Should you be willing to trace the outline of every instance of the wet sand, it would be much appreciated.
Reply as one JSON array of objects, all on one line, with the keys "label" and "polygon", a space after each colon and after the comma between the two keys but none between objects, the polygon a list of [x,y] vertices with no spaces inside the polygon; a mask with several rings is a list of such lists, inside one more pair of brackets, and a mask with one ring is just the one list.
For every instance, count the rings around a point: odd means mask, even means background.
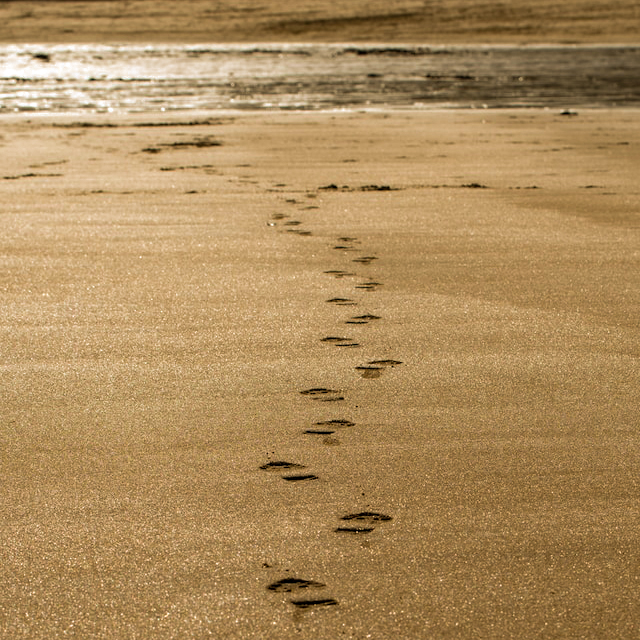
[{"label": "wet sand", "polygon": [[469,44],[474,43],[637,43],[640,24],[640,10],[635,0],[619,0],[613,4],[588,0],[513,0],[508,1],[442,0],[433,3],[420,0],[350,0],[341,4],[324,0],[276,1],[236,0],[232,3],[207,0],[184,0],[180,2],[161,0],[97,0],[70,2],[63,0],[36,2],[32,0],[13,0],[0,5],[0,42],[219,42],[372,42]]},{"label": "wet sand", "polygon": [[0,636],[10,638],[514,638],[637,637],[640,627],[636,590],[638,558],[639,214],[640,115],[637,110],[560,111],[522,110],[471,112],[211,115],[72,118],[3,117],[0,180],[2,208],[2,560],[0,572]]}]

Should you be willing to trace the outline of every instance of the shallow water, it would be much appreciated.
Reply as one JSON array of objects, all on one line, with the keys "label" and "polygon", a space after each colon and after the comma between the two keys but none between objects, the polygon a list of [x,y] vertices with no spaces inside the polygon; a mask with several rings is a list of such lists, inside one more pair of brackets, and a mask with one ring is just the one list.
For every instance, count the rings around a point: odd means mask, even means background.
[{"label": "shallow water", "polygon": [[640,47],[606,46],[461,46],[309,45],[119,45],[4,45],[0,47],[0,112],[108,112],[123,113],[206,109],[243,110],[302,110],[396,108],[603,107],[640,105]]}]

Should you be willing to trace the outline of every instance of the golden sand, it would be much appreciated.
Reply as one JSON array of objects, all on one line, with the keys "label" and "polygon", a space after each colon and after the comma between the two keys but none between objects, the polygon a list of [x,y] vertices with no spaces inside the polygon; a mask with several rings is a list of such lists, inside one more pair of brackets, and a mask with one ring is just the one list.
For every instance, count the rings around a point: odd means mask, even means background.
[{"label": "golden sand", "polygon": [[265,114],[212,118],[204,114],[167,118],[3,118],[0,169],[2,212],[2,540],[0,637],[12,638],[634,638],[640,625],[636,594],[639,377],[639,191],[640,114],[633,110],[584,111],[573,118],[545,110],[374,114]]}]

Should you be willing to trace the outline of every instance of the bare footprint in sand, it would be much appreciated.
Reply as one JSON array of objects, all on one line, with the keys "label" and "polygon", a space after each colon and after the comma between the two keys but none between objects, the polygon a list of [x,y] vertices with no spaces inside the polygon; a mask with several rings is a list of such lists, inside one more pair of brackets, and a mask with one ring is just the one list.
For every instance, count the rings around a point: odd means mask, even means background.
[{"label": "bare footprint in sand", "polygon": [[306,434],[329,435],[335,433],[336,429],[345,428],[355,426],[354,422],[344,419],[333,419],[331,420],[321,421],[314,423],[314,428],[305,430]]},{"label": "bare footprint in sand", "polygon": [[374,360],[365,365],[355,367],[356,370],[360,372],[363,378],[372,379],[380,377],[380,376],[386,367],[392,368],[401,364],[401,361],[388,359],[384,360]]},{"label": "bare footprint in sand", "polygon": [[361,256],[363,257],[356,258],[351,262],[359,263],[365,265],[369,265],[373,261],[379,259],[375,256]]},{"label": "bare footprint in sand", "polygon": [[356,347],[360,346],[358,342],[353,342],[350,338],[346,338],[335,336],[328,336],[321,339],[321,342],[332,344],[339,347]]},{"label": "bare footprint in sand", "polygon": [[290,600],[291,604],[299,608],[304,609],[319,607],[333,606],[338,605],[338,601],[332,598],[328,598],[326,599],[295,599]]},{"label": "bare footprint in sand", "polygon": [[[279,593],[297,593],[304,592],[308,590],[316,590],[326,588],[325,584],[315,581],[293,578],[285,578],[267,586],[267,589]],[[337,600],[330,598],[296,598],[289,601],[295,606],[304,609],[318,607],[333,606],[338,604]]]},{"label": "bare footprint in sand", "polygon": [[356,306],[357,302],[351,299],[338,297],[337,297],[326,300],[326,302],[334,304],[338,306]]},{"label": "bare footprint in sand", "polygon": [[267,589],[272,591],[290,593],[308,589],[317,589],[326,588],[325,584],[319,582],[295,578],[284,578],[267,586]]},{"label": "bare footprint in sand", "polygon": [[331,402],[340,401],[344,400],[344,397],[340,395],[340,391],[324,388],[313,388],[305,390],[299,392],[303,395],[310,396],[312,399],[317,400],[324,402]]},{"label": "bare footprint in sand", "polygon": [[322,273],[332,275],[336,278],[351,277],[356,275],[356,274],[339,270],[327,270]]},{"label": "bare footprint in sand", "polygon": [[363,325],[375,320],[379,320],[380,316],[373,315],[369,314],[359,316],[355,316],[344,322],[347,324],[352,324]]},{"label": "bare footprint in sand", "polygon": [[371,281],[369,282],[362,282],[355,285],[355,288],[361,290],[372,291],[376,290],[379,286],[382,286],[382,283],[378,282]]},{"label": "bare footprint in sand", "polygon": [[348,524],[342,525],[336,528],[334,532],[341,533],[345,533],[358,534],[369,533],[374,530],[376,523],[392,521],[392,517],[379,513],[366,511],[347,515],[342,517],[341,520]]},{"label": "bare footprint in sand", "polygon": [[[301,470],[306,468],[305,465],[283,461],[275,461],[264,464],[259,468],[262,470],[273,472],[279,472],[285,470]],[[318,479],[318,476],[310,473],[306,474],[299,474],[283,475],[280,477],[287,481],[292,482],[305,481]]]},{"label": "bare footprint in sand", "polygon": [[260,466],[260,470],[273,471],[279,471],[293,469],[302,469],[306,468],[305,465],[301,465],[301,464],[283,461],[272,461]]},{"label": "bare footprint in sand", "polygon": [[289,482],[301,482],[306,481],[317,480],[318,476],[314,474],[297,474],[293,475],[284,475],[280,477],[285,480]]}]

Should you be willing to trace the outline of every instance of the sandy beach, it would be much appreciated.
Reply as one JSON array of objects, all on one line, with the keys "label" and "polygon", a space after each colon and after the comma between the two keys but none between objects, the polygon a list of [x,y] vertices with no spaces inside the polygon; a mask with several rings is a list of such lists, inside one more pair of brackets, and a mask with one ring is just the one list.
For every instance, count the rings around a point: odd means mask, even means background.
[{"label": "sandy beach", "polygon": [[3,529],[1,636],[9,638],[103,637],[332,638],[635,637],[640,621],[636,598],[638,514],[638,161],[640,117],[637,111],[597,111],[568,116],[542,111],[365,114],[259,114],[234,117],[146,118],[8,118],[3,121],[2,181]]},{"label": "sandy beach", "polygon": [[[114,115],[4,115],[0,116],[1,381],[2,559],[0,566],[0,638],[228,639],[635,638],[639,637],[638,568],[640,233],[640,109],[405,110],[369,112],[197,112]],[[467,3],[353,2],[344,9],[303,1],[286,12],[274,4],[189,2],[189,12],[177,13],[179,3],[124,2],[9,2],[0,7],[1,42],[164,41],[637,42],[637,3],[563,2]]]}]

